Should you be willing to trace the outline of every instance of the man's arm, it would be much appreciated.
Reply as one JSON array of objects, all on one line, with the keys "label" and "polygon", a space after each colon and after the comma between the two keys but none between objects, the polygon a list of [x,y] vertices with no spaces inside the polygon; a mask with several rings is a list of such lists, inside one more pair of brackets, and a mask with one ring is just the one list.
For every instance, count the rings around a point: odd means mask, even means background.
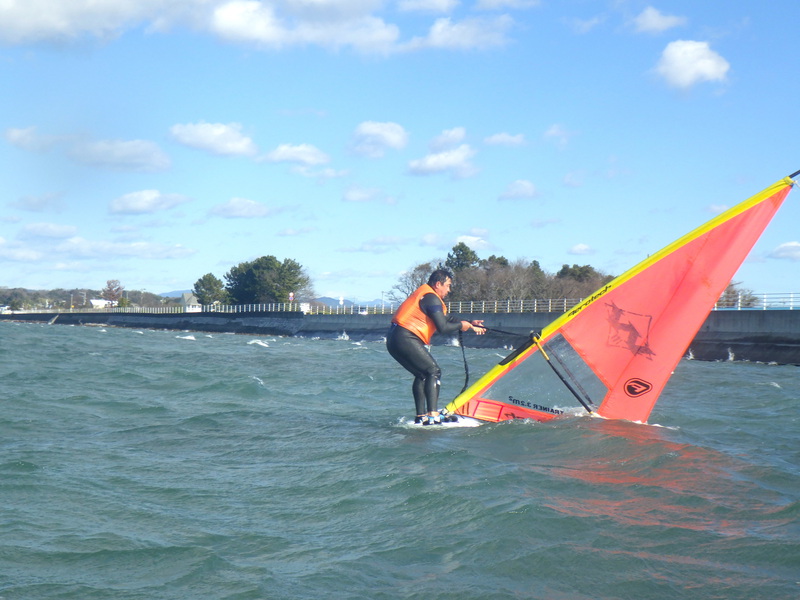
[{"label": "man's arm", "polygon": [[472,328],[478,335],[484,333],[484,329],[479,326],[477,328],[472,322],[461,320],[457,320],[454,316],[447,317],[444,313],[441,300],[436,294],[430,293],[424,295],[420,301],[420,307],[423,312],[432,319],[437,330],[440,334],[447,335],[451,335],[461,331],[467,331]]}]

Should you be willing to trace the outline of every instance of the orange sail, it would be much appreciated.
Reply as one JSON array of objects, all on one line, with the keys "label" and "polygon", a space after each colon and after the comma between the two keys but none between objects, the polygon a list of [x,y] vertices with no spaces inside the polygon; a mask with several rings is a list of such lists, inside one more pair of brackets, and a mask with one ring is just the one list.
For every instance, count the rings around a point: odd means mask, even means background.
[{"label": "orange sail", "polygon": [[587,410],[606,418],[645,422],[675,367],[711,310],[795,183],[790,177],[786,177],[686,235],[618,277],[546,327],[539,336],[534,336],[449,403],[445,410],[487,421],[527,418],[543,421],[556,417],[578,400]]}]

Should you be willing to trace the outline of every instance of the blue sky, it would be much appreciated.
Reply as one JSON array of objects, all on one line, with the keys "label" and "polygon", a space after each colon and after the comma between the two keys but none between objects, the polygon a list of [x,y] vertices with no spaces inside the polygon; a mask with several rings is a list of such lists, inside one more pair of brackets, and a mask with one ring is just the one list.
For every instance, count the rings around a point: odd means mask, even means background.
[{"label": "blue sky", "polygon": [[[462,240],[480,255],[539,261],[551,273],[565,264],[587,264],[616,275],[718,213],[800,168],[800,122],[798,118],[800,37],[792,23],[797,1],[745,2],[542,0],[110,0],[10,0],[0,4],[0,160],[0,286],[35,288],[99,288],[116,278],[128,289],[158,293],[189,288],[206,272],[221,278],[233,265],[265,255],[296,259],[306,268],[319,295],[369,301],[390,290],[404,271],[445,254]],[[758,292],[800,292],[800,192],[794,191],[737,275],[743,286]]]}]

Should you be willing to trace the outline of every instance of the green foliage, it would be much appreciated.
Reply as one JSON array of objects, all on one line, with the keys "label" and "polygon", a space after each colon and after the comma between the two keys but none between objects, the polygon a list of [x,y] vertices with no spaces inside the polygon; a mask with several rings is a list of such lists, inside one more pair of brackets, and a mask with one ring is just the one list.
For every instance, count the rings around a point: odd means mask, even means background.
[{"label": "green foliage", "polygon": [[225,289],[222,281],[211,273],[208,273],[196,281],[193,288],[193,292],[201,305],[210,305],[218,302],[223,304],[228,302],[228,293]]},{"label": "green foliage", "polygon": [[[544,298],[582,298],[588,296],[613,278],[588,265],[564,265],[558,273],[552,274],[544,271],[538,261],[517,260],[512,262],[505,257],[493,255],[483,261],[465,243],[461,242],[453,247],[444,265],[454,272],[454,283],[449,299],[453,301],[486,300],[518,300]],[[392,300],[402,300],[426,280],[437,264],[436,260],[418,265],[402,276],[400,283],[393,288]]]},{"label": "green foliage", "polygon": [[509,260],[502,256],[498,257],[492,254],[488,259],[479,261],[480,267],[488,270],[500,268],[508,268],[510,265]]},{"label": "green foliage", "polygon": [[290,293],[295,293],[295,299],[310,298],[313,293],[310,280],[301,265],[293,259],[285,259],[282,263],[270,254],[248,262],[244,262],[232,268],[224,276],[226,283],[225,287],[232,302],[239,304],[251,304],[275,302],[288,302]]},{"label": "green foliage", "polygon": [[478,255],[463,242],[460,242],[452,248],[452,252],[448,254],[445,263],[445,267],[449,269],[455,274],[477,266],[480,261]]},{"label": "green foliage", "polygon": [[573,264],[571,267],[565,263],[556,275],[557,278],[564,279],[573,279],[580,282],[586,282],[595,279],[602,278],[602,275],[589,265],[581,265]]}]

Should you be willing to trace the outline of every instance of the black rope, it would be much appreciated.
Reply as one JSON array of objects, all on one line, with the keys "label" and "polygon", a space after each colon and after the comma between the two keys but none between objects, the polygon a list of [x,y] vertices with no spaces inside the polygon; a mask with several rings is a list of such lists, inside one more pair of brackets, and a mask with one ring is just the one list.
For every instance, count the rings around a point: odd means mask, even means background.
[{"label": "black rope", "polygon": [[487,327],[482,325],[481,327],[488,332],[492,332],[500,334],[526,338],[532,338],[533,332],[527,334],[523,334],[496,329]]},{"label": "black rope", "polygon": [[467,388],[469,384],[469,369],[464,346],[463,339],[463,332],[459,329],[458,336],[459,344],[461,348],[462,352],[462,356],[464,364],[465,374],[465,382],[463,387],[459,395],[464,392]]},{"label": "black rope", "polygon": [[[459,330],[458,335],[459,346],[461,347],[465,373],[465,382],[463,387],[459,393],[459,395],[465,391],[469,386],[469,381],[470,377],[468,363],[465,351],[465,348],[463,340],[463,331]],[[487,327],[484,325],[480,325],[484,330],[488,332],[490,331],[496,333],[530,339],[533,339],[536,334],[532,332],[526,335]]]},{"label": "black rope", "polygon": [[541,354],[553,371],[567,388],[590,414],[594,414],[592,410],[581,397],[579,393],[567,378],[554,366],[539,340],[538,336],[534,336],[533,341],[539,349]]}]

